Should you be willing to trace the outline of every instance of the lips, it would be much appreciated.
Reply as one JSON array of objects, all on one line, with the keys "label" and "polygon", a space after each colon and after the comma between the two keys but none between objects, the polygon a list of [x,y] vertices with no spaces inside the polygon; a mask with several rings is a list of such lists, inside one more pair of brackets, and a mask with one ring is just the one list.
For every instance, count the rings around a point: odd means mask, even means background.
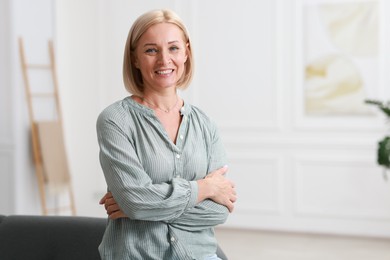
[{"label": "lips", "polygon": [[154,72],[157,74],[162,75],[166,75],[171,73],[175,70],[171,69],[166,69],[164,70],[158,70]]}]

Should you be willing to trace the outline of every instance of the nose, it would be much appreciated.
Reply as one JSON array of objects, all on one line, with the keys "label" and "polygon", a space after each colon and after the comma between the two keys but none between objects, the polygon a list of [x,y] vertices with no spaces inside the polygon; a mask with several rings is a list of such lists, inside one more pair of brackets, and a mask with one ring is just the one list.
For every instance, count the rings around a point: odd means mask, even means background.
[{"label": "nose", "polygon": [[170,64],[172,60],[171,61],[171,56],[169,52],[166,50],[162,50],[159,52],[158,61],[160,65],[165,65]]}]

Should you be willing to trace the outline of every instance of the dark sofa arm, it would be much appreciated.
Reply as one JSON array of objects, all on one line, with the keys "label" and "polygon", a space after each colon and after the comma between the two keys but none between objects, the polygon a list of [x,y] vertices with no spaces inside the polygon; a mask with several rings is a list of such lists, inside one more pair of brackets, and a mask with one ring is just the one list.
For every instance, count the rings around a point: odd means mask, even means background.
[{"label": "dark sofa arm", "polygon": [[0,259],[9,260],[20,260],[24,259],[35,260],[67,260],[74,259],[99,260],[98,245],[100,244],[106,225],[106,220],[102,218],[83,217],[43,216],[16,216],[2,216],[0,226]]},{"label": "dark sofa arm", "polygon": [[[102,218],[65,216],[6,216],[0,215],[0,259],[5,260],[100,260],[98,249],[100,243],[106,226],[106,219]],[[217,255],[223,260],[227,259],[222,250],[218,247]]]}]

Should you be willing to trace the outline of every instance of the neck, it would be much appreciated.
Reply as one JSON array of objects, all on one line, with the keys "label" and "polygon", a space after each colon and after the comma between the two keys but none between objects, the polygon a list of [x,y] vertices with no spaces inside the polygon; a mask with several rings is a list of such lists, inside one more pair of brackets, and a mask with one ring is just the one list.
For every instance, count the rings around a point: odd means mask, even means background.
[{"label": "neck", "polygon": [[176,110],[179,100],[177,93],[173,94],[175,95],[164,97],[159,96],[143,95],[145,96],[141,97],[143,104],[155,110],[157,109],[166,113]]}]

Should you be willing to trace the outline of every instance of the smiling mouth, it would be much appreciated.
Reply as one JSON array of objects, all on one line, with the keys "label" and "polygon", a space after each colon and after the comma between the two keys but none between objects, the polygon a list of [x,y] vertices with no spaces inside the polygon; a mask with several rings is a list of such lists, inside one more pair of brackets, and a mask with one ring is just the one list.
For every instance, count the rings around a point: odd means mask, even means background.
[{"label": "smiling mouth", "polygon": [[166,75],[171,73],[175,70],[171,69],[166,69],[168,70],[159,70],[154,73],[161,75]]}]

